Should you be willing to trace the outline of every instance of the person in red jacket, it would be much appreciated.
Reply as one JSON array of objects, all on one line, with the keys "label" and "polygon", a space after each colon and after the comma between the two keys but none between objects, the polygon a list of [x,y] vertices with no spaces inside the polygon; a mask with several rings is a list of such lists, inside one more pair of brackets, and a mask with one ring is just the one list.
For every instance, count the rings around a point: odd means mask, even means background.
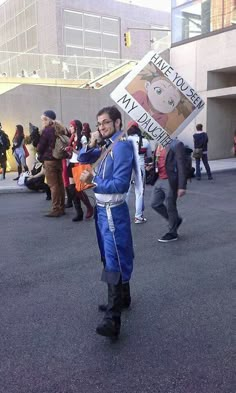
[{"label": "person in red jacket", "polygon": [[178,240],[178,236],[177,231],[182,222],[182,218],[179,215],[177,208],[177,199],[185,195],[187,180],[184,159],[185,155],[183,143],[177,140],[173,140],[168,147],[164,148],[160,145],[157,148],[155,152],[156,158],[156,163],[158,174],[158,178],[154,186],[151,205],[154,210],[167,220],[169,226],[169,230],[165,235],[158,239],[159,242],[165,242],[165,243]]}]

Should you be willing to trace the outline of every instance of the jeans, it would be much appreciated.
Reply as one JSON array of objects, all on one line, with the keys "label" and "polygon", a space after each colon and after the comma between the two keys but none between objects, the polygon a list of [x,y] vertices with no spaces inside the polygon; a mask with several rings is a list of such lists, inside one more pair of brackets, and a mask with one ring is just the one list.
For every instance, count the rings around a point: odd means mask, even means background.
[{"label": "jeans", "polygon": [[177,229],[180,218],[178,214],[177,207],[177,191],[175,192],[170,188],[168,179],[158,179],[155,183],[152,196],[151,207],[164,218],[168,221],[169,225],[169,232],[175,235],[177,234]]},{"label": "jeans", "polygon": [[201,177],[200,163],[201,159],[203,163],[207,173],[208,178],[211,178],[212,176],[210,168],[208,161],[208,158],[207,153],[203,153],[202,156],[202,158],[200,159],[201,158],[196,158],[196,178],[200,179]]}]

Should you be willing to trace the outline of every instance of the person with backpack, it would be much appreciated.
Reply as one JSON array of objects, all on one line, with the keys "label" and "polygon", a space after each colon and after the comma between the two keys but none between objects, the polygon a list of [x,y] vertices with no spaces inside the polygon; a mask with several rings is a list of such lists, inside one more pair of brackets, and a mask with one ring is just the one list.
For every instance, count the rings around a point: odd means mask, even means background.
[{"label": "person with backpack", "polygon": [[2,180],[5,180],[6,176],[7,159],[7,155],[6,152],[10,147],[10,143],[8,135],[2,130],[2,125],[0,122],[0,165],[2,169]]},{"label": "person with backpack", "polygon": [[[65,128],[58,122],[56,122],[56,115],[54,111],[50,110],[46,110],[41,117],[43,130],[42,131],[37,149],[39,156],[39,161],[44,162],[45,174],[48,185],[51,191],[52,205],[52,210],[44,216],[54,218],[63,216],[65,213],[65,193],[62,175],[62,158],[59,157],[59,151],[57,151],[57,155],[55,154],[56,140],[57,138],[64,137],[66,133]],[[56,155],[59,158],[55,158]]]},{"label": "person with backpack", "polygon": [[127,126],[127,132],[128,138],[132,143],[134,151],[136,157],[137,167],[133,174],[132,179],[129,190],[127,194],[127,201],[128,201],[130,193],[132,186],[132,182],[134,182],[135,194],[135,213],[134,224],[140,224],[144,223],[148,220],[144,216],[144,196],[146,176],[145,167],[145,157],[151,159],[152,155],[151,147],[149,141],[143,137],[140,129],[137,122],[133,121],[130,121]]},{"label": "person with backpack", "polygon": [[160,145],[158,145],[155,151],[155,156],[156,170],[158,173],[158,178],[155,184],[152,196],[151,207],[167,221],[169,226],[169,230],[165,235],[158,239],[159,242],[165,242],[165,243],[178,240],[178,235],[177,231],[182,223],[182,218],[179,216],[177,208],[177,199],[185,195],[186,191],[187,180],[185,162],[185,151],[184,144],[177,140],[173,140],[165,149]]},{"label": "person with backpack", "polygon": [[196,163],[196,178],[197,180],[201,180],[201,174],[200,163],[202,159],[202,161],[206,170],[208,178],[208,180],[212,180],[213,179],[208,161],[208,157],[207,153],[208,147],[208,137],[207,133],[203,130],[203,125],[201,124],[197,124],[196,127],[196,132],[193,136],[194,144],[194,149],[193,156],[195,157]]}]

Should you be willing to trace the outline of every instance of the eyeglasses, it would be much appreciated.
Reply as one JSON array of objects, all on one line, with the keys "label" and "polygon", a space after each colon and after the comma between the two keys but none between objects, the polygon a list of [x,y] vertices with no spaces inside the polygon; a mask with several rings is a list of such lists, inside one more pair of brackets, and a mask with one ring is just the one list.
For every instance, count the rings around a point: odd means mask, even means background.
[{"label": "eyeglasses", "polygon": [[96,125],[97,129],[98,128],[102,126],[106,126],[114,121],[110,120],[104,120],[100,123],[99,121]]}]

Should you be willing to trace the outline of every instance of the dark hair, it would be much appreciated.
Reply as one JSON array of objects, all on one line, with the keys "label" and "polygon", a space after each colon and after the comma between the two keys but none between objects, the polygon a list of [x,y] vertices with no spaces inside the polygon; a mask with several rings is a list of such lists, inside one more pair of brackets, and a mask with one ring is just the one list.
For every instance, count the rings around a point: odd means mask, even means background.
[{"label": "dark hair", "polygon": [[117,108],[116,106],[111,106],[109,107],[105,107],[100,110],[97,114],[97,117],[103,115],[104,113],[108,114],[110,118],[113,122],[114,125],[116,121],[118,118],[120,121],[120,128],[122,128],[122,120],[121,113]]},{"label": "dark hair", "polygon": [[83,128],[82,133],[87,137],[85,138],[90,139],[91,135],[91,130],[89,124],[90,123],[83,123]]},{"label": "dark hair", "polygon": [[16,125],[16,129],[18,133],[18,135],[23,136],[24,136],[24,130],[22,125]]},{"label": "dark hair", "polygon": [[79,150],[82,146],[81,142],[82,132],[82,122],[78,120],[73,120],[73,121],[75,124],[75,128],[77,136],[77,150]]},{"label": "dark hair", "polygon": [[139,141],[138,143],[139,147],[139,151],[138,149],[139,154],[140,154],[142,146],[143,146],[143,136],[141,130],[140,131],[139,127],[132,125],[134,126],[132,126],[127,130],[127,134],[130,135],[138,135],[139,137]]},{"label": "dark hair", "polygon": [[196,127],[197,130],[200,131],[203,129],[203,125],[201,124],[197,124]]},{"label": "dark hair", "polygon": [[140,131],[139,127],[132,125],[134,126],[132,126],[127,130],[127,134],[129,135],[133,135],[137,134],[139,137],[141,134],[141,129]]}]

